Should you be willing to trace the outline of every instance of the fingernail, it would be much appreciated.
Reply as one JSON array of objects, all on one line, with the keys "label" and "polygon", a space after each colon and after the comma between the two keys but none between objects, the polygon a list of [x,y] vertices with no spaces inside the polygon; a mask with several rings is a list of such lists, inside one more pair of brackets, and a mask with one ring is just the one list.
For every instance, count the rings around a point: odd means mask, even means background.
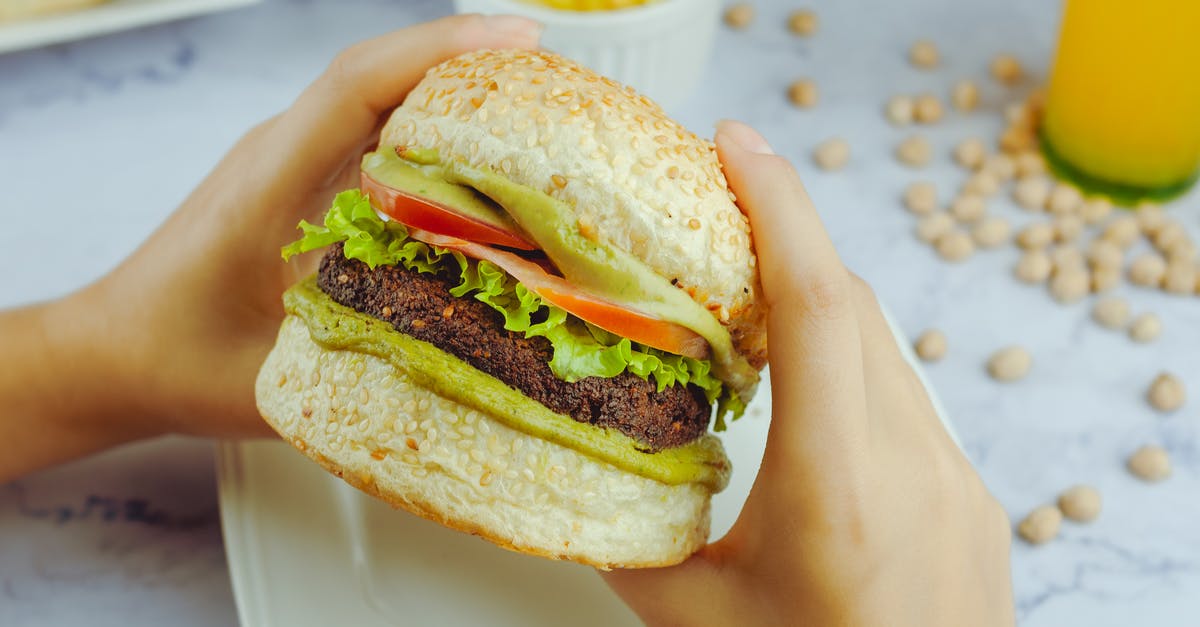
[{"label": "fingernail", "polygon": [[717,125],[717,134],[724,136],[744,150],[757,154],[766,155],[774,155],[775,153],[764,137],[751,127],[743,123],[733,120],[721,120]]},{"label": "fingernail", "polygon": [[485,27],[489,32],[522,37],[539,38],[544,26],[541,23],[525,17],[510,15],[489,15],[484,18]]}]

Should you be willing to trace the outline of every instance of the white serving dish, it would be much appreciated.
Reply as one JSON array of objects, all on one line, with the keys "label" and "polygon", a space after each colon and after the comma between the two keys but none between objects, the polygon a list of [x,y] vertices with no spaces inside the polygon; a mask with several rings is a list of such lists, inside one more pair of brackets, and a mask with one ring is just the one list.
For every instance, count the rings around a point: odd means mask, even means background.
[{"label": "white serving dish", "polygon": [[683,102],[694,90],[703,76],[709,60],[720,13],[721,0],[659,0],[643,6],[613,11],[578,12],[552,9],[517,0],[454,0],[458,13],[511,14],[524,15],[539,21],[546,26],[542,41],[544,47],[581,63],[604,75],[634,87],[669,110]]},{"label": "white serving dish", "polygon": [[[240,620],[244,627],[328,625],[381,626],[387,625],[521,627],[612,627],[639,625],[638,620],[607,588],[591,568],[507,552],[479,539],[393,509],[353,489],[281,441],[225,442],[218,449],[218,487],[226,552]],[[744,417],[721,435],[735,470],[729,488],[713,498],[713,538],[720,537],[732,526],[753,484],[765,445],[770,413],[770,381],[766,378]],[[905,337],[893,323],[893,332],[906,358],[921,378],[944,425],[955,436]]]},{"label": "white serving dish", "polygon": [[258,3],[261,0],[114,0],[99,6],[10,23],[0,23],[0,53],[65,42],[177,19]]}]

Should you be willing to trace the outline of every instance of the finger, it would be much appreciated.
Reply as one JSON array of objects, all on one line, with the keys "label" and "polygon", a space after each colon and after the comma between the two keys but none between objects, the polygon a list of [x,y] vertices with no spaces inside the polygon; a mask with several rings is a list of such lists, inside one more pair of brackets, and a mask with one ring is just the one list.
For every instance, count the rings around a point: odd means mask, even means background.
[{"label": "finger", "polygon": [[717,150],[730,185],[751,222],[768,313],[768,333],[773,411],[764,468],[779,461],[820,465],[831,458],[846,459],[845,452],[864,441],[866,418],[861,340],[852,298],[850,275],[840,261],[793,167],[784,159],[773,154],[763,138],[747,126],[734,122],[721,122],[716,135]]},{"label": "finger", "polygon": [[514,16],[459,15],[400,30],[361,43],[344,50],[317,80],[305,90],[276,127],[277,135],[288,139],[287,145],[272,148],[286,150],[285,155],[304,155],[304,167],[294,173],[315,187],[325,183],[332,174],[340,170],[346,159],[357,159],[365,143],[371,140],[383,115],[394,109],[432,66],[465,52],[487,48],[536,48],[542,27],[532,20]]}]

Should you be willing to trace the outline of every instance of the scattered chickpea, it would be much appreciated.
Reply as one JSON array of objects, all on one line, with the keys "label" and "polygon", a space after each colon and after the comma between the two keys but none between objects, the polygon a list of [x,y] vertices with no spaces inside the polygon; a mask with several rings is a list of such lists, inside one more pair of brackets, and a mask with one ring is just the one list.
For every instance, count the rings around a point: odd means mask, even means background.
[{"label": "scattered chickpea", "polygon": [[1044,175],[1047,169],[1044,157],[1040,153],[1034,150],[1018,153],[1015,158],[1016,174],[1017,178],[1024,178]]},{"label": "scattered chickpea", "polygon": [[1061,304],[1070,304],[1080,301],[1091,291],[1091,278],[1089,272],[1083,268],[1074,268],[1062,271],[1056,270],[1050,280],[1049,289],[1052,297]]},{"label": "scattered chickpea", "polygon": [[1001,135],[998,141],[1000,147],[1002,151],[1012,154],[1017,154],[1030,151],[1037,148],[1038,141],[1033,129],[1019,126],[1010,126]]},{"label": "scattered chickpea", "polygon": [[969,112],[974,110],[979,104],[980,96],[978,87],[974,81],[964,79],[956,82],[953,87],[951,93],[951,101],[955,108],[963,112]]},{"label": "scattered chickpea", "polygon": [[788,98],[793,105],[799,108],[809,108],[817,105],[819,94],[815,82],[809,79],[799,79],[790,84],[788,90]]},{"label": "scattered chickpea", "polygon": [[1180,242],[1190,242],[1190,238],[1182,225],[1176,222],[1164,220],[1153,233],[1151,240],[1154,246],[1159,250],[1164,252]]},{"label": "scattered chickpea", "polygon": [[1084,269],[1086,265],[1085,257],[1081,251],[1075,246],[1064,244],[1056,247],[1050,251],[1050,256],[1055,268],[1055,273],[1069,272]]},{"label": "scattered chickpea", "polygon": [[1134,214],[1141,230],[1147,237],[1151,237],[1161,228],[1166,225],[1167,219],[1165,214],[1160,206],[1154,203],[1143,202],[1136,207]]},{"label": "scattered chickpea", "polygon": [[1103,237],[1111,241],[1125,250],[1135,243],[1140,234],[1140,230],[1134,217],[1127,215],[1121,215],[1110,221],[1105,227],[1103,233]]},{"label": "scattered chickpea", "polygon": [[839,170],[846,165],[850,157],[850,147],[847,141],[841,138],[831,138],[819,144],[814,151],[814,160],[818,166],[824,170],[830,171]]},{"label": "scattered chickpea", "polygon": [[1032,357],[1027,350],[1019,346],[1011,346],[1000,350],[993,354],[987,363],[987,370],[991,377],[997,381],[1008,382],[1016,381],[1025,377],[1031,369],[1032,363]]},{"label": "scattered chickpea", "polygon": [[1076,485],[1061,493],[1057,501],[1058,508],[1064,517],[1073,521],[1083,523],[1091,522],[1097,518],[1101,510],[1102,500],[1099,492],[1094,487],[1083,485]]},{"label": "scattered chickpea", "polygon": [[985,161],[987,150],[983,140],[977,137],[973,137],[964,140],[957,145],[954,150],[954,157],[956,162],[963,167],[973,170],[980,168]]},{"label": "scattered chickpea", "polygon": [[914,101],[913,117],[916,122],[929,124],[938,122],[943,117],[943,107],[940,101],[933,94],[921,94]]},{"label": "scattered chickpea", "polygon": [[972,194],[961,194],[953,200],[949,209],[952,216],[960,222],[967,223],[974,223],[983,219],[987,212],[986,204],[982,197]]},{"label": "scattered chickpea", "polygon": [[1015,276],[1024,283],[1044,283],[1049,277],[1053,269],[1053,264],[1048,254],[1041,249],[1032,249],[1023,254],[1014,269]]},{"label": "scattered chickpea", "polygon": [[1018,246],[1026,250],[1046,248],[1054,239],[1055,235],[1055,230],[1052,224],[1043,222],[1028,225],[1019,231],[1016,239]]},{"label": "scattered chickpea", "polygon": [[993,196],[999,189],[999,181],[990,173],[981,171],[974,174],[967,180],[963,187],[964,193],[971,193],[983,196]]},{"label": "scattered chickpea", "polygon": [[1043,211],[1050,193],[1051,185],[1048,179],[1039,177],[1037,178],[1025,178],[1018,181],[1013,189],[1013,197],[1017,204],[1025,209],[1033,211]]},{"label": "scattered chickpea", "polygon": [[896,149],[896,156],[901,163],[913,167],[921,167],[928,164],[932,157],[932,147],[929,142],[925,137],[918,135],[912,135],[901,142]]},{"label": "scattered chickpea", "polygon": [[994,78],[1005,85],[1012,85],[1021,79],[1023,71],[1019,62],[1013,55],[1005,54],[1000,54],[993,59],[990,66],[991,73]]},{"label": "scattered chickpea", "polygon": [[1189,261],[1181,262],[1168,262],[1162,281],[1162,288],[1169,293],[1180,295],[1191,295],[1194,291],[1197,279],[1197,268]]},{"label": "scattered chickpea", "polygon": [[1010,238],[1012,230],[1008,221],[1000,217],[993,217],[976,224],[972,229],[971,234],[976,244],[981,248],[993,248],[1001,246]]},{"label": "scattered chickpea", "polygon": [[909,54],[910,63],[915,67],[923,69],[931,69],[936,67],[940,61],[940,54],[936,46],[932,41],[926,40],[918,40],[910,47]]},{"label": "scattered chickpea", "polygon": [[798,9],[789,14],[787,25],[790,32],[799,36],[806,37],[813,35],[817,32],[819,25],[819,19],[817,15],[814,11],[806,9]]},{"label": "scattered chickpea", "polygon": [[1108,218],[1113,209],[1112,203],[1105,198],[1097,197],[1084,200],[1080,207],[1079,212],[1080,216],[1087,225],[1096,225]]},{"label": "scattered chickpea", "polygon": [[947,339],[943,332],[935,329],[930,329],[922,333],[918,338],[914,345],[915,352],[922,361],[929,362],[935,362],[941,360],[945,355],[948,348]]},{"label": "scattered chickpea", "polygon": [[885,107],[885,114],[888,120],[893,124],[897,126],[903,126],[913,122],[915,105],[912,97],[901,95],[891,97]]},{"label": "scattered chickpea", "polygon": [[1126,299],[1118,297],[1108,297],[1097,301],[1092,310],[1092,318],[1103,327],[1115,330],[1124,329],[1129,322],[1131,312],[1129,303]]},{"label": "scattered chickpea", "polygon": [[945,260],[951,262],[960,262],[970,257],[975,251],[974,242],[967,233],[957,230],[951,230],[937,239],[935,245],[937,253]]},{"label": "scattered chickpea", "polygon": [[731,28],[739,30],[747,28],[753,22],[755,15],[755,9],[750,3],[742,2],[733,5],[728,8],[724,14],[724,21]]},{"label": "scattered chickpea", "polygon": [[1043,505],[1034,509],[1018,524],[1017,533],[1022,539],[1031,544],[1038,545],[1045,543],[1057,537],[1061,527],[1062,515],[1058,508],[1052,505]]},{"label": "scattered chickpea", "polygon": [[929,215],[937,209],[937,195],[935,186],[932,182],[920,181],[909,184],[904,193],[904,204],[909,211],[918,215]]},{"label": "scattered chickpea", "polygon": [[1009,154],[1000,153],[987,158],[982,165],[982,170],[990,174],[999,181],[1004,182],[1008,181],[1014,178],[1016,170],[1014,159]]},{"label": "scattered chickpea", "polygon": [[1051,213],[1057,215],[1076,213],[1082,204],[1083,199],[1081,194],[1078,189],[1073,186],[1062,183],[1057,183],[1053,188],[1048,196],[1046,208]]},{"label": "scattered chickpea", "polygon": [[1146,445],[1134,452],[1127,460],[1127,467],[1131,473],[1140,479],[1150,482],[1156,482],[1167,478],[1171,473],[1171,465],[1169,456],[1166,450],[1160,446]]},{"label": "scattered chickpea", "polygon": [[1160,256],[1154,253],[1146,253],[1133,260],[1128,269],[1129,280],[1136,285],[1146,287],[1157,287],[1161,285],[1167,269],[1166,261]]},{"label": "scattered chickpea", "polygon": [[1090,274],[1091,282],[1091,291],[1094,293],[1102,293],[1114,289],[1120,283],[1121,277],[1120,269],[1115,267],[1093,267]]},{"label": "scattered chickpea", "polygon": [[1134,319],[1130,325],[1128,331],[1130,339],[1139,343],[1147,343],[1152,342],[1158,338],[1162,332],[1162,322],[1156,314],[1150,312],[1141,314]]},{"label": "scattered chickpea", "polygon": [[1065,214],[1057,216],[1054,221],[1055,235],[1056,240],[1063,243],[1074,242],[1083,231],[1084,225],[1082,219],[1076,215]]},{"label": "scattered chickpea", "polygon": [[1120,268],[1123,262],[1124,252],[1120,247],[1108,240],[1101,238],[1096,238],[1090,243],[1087,254],[1089,262],[1093,268],[1106,268],[1115,269]]},{"label": "scattered chickpea", "polygon": [[953,229],[955,222],[953,218],[947,213],[943,212],[938,212],[922,217],[916,226],[916,236],[923,242],[932,244],[944,235]]},{"label": "scattered chickpea", "polygon": [[1163,251],[1167,257],[1168,262],[1193,262],[1197,260],[1198,251],[1196,245],[1189,239],[1174,241]]},{"label": "scattered chickpea", "polygon": [[1158,375],[1151,384],[1147,392],[1147,399],[1150,405],[1155,409],[1162,412],[1174,412],[1183,406],[1186,400],[1186,390],[1182,381],[1170,373],[1165,372]]}]

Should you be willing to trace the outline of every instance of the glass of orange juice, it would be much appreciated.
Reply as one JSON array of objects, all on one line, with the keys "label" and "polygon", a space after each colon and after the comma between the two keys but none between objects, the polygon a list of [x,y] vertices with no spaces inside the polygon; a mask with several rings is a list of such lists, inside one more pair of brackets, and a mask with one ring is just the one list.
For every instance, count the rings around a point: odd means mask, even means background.
[{"label": "glass of orange juice", "polygon": [[1164,200],[1186,191],[1196,179],[1200,158],[1200,0],[1066,0],[1057,51],[1050,80],[1041,128],[1043,148],[1050,164],[1058,173],[1088,191],[1102,193],[1119,202],[1130,203],[1145,199]]}]

